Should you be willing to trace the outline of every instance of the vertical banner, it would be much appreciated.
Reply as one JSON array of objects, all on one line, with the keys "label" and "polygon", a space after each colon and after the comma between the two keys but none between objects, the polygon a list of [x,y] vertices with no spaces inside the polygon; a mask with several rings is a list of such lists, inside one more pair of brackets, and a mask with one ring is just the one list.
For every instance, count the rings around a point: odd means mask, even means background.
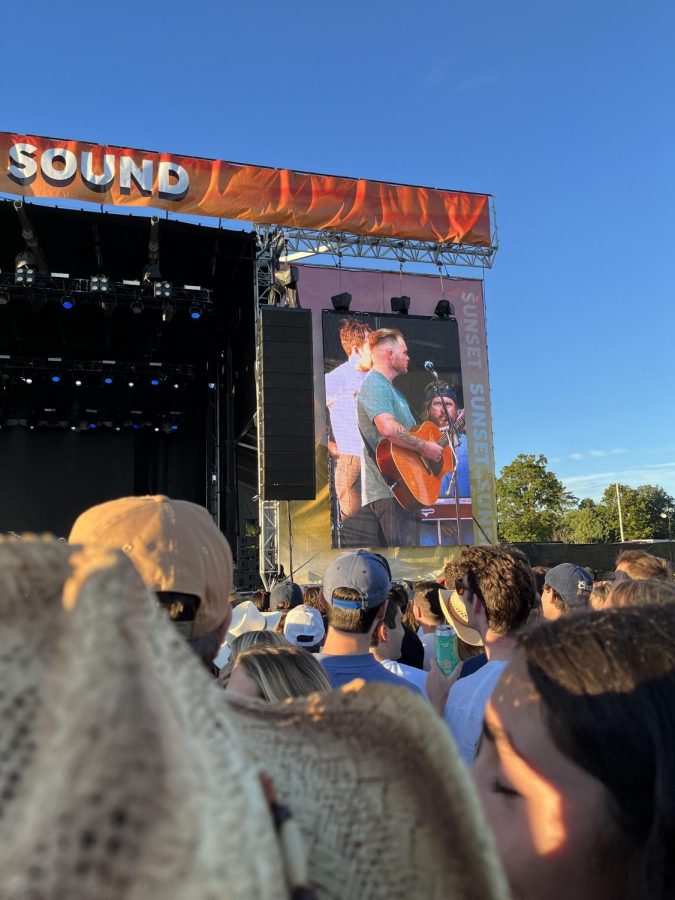
[{"label": "vertical banner", "polygon": [[[285,570],[302,583],[318,583],[332,556],[351,547],[368,547],[387,554],[395,578],[434,577],[462,546],[497,541],[497,524],[487,350],[482,281],[323,267],[298,266],[300,305],[313,311],[317,488],[316,500],[290,503],[290,535],[285,506],[280,517],[279,554]],[[413,448],[404,454],[380,439],[381,412],[393,414],[396,420],[424,441],[440,445],[439,460],[427,459]],[[403,296],[410,298],[408,315],[392,315],[390,299]],[[349,311],[334,311],[330,296],[351,293]],[[440,300],[450,303],[450,318],[434,315]]]}]

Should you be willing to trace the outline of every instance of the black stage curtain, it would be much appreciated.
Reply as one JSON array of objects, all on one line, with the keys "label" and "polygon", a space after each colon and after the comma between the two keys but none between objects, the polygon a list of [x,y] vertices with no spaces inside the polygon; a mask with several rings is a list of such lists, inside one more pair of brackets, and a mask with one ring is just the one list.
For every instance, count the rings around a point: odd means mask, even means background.
[{"label": "black stage curtain", "polygon": [[206,495],[204,438],[195,434],[170,434],[141,431],[136,433],[98,430],[85,433],[65,431],[33,431],[20,427],[0,430],[0,532],[15,531],[49,532],[66,538],[75,519],[87,507],[118,497],[157,493],[204,504]]}]

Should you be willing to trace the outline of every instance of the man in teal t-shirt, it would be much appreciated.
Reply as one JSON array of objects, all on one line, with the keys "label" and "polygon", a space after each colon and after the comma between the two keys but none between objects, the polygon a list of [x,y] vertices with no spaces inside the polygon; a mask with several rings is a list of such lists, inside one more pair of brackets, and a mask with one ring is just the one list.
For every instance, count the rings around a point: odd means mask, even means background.
[{"label": "man in teal t-shirt", "polygon": [[382,546],[409,546],[414,544],[414,519],[394,498],[376,463],[374,455],[377,445],[382,438],[387,438],[395,445],[416,451],[437,463],[442,457],[442,448],[434,442],[426,441],[409,431],[416,423],[404,395],[392,384],[395,378],[408,371],[409,356],[402,333],[395,329],[380,329],[370,334],[369,338],[373,362],[373,367],[364,380],[359,391],[357,405],[359,427],[366,445],[364,453],[364,478],[362,478],[362,498],[364,506],[368,505],[377,517],[384,540]]}]

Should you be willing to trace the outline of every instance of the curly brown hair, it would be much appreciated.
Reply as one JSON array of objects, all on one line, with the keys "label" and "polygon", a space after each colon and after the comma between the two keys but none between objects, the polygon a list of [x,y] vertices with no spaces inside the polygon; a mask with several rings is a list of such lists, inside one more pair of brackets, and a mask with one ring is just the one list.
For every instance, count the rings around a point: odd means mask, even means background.
[{"label": "curly brown hair", "polygon": [[455,589],[455,579],[466,577],[471,589],[483,603],[489,628],[498,633],[508,633],[526,623],[531,609],[536,601],[536,587],[532,570],[525,554],[513,547],[502,545],[498,546],[474,546],[463,549],[459,557],[445,565],[446,589]]},{"label": "curly brown hair", "polygon": [[353,349],[359,347],[365,343],[371,333],[371,329],[369,325],[356,319],[346,318],[341,321],[339,333],[340,341],[345,354],[350,357]]}]

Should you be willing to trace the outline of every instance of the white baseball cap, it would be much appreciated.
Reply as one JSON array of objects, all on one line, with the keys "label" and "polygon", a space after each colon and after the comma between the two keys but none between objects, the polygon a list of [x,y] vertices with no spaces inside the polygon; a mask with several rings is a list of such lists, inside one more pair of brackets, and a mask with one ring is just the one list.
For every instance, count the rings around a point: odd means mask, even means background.
[{"label": "white baseball cap", "polygon": [[306,605],[301,605],[290,610],[286,617],[284,627],[284,636],[289,643],[295,646],[309,648],[321,643],[325,635],[325,628],[320,613],[316,608]]}]

